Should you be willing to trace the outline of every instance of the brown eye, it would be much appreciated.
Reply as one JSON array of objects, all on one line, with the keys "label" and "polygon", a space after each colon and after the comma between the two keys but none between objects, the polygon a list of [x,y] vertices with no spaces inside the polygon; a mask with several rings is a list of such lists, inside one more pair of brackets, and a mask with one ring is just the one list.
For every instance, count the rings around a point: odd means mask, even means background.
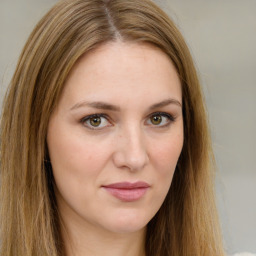
[{"label": "brown eye", "polygon": [[96,127],[100,126],[101,122],[101,117],[91,117],[89,120],[90,125],[94,127]]},{"label": "brown eye", "polygon": [[161,124],[162,120],[162,117],[159,115],[155,115],[150,118],[151,122],[153,125],[157,125]]},{"label": "brown eye", "polygon": [[146,124],[149,125],[161,128],[166,127],[167,127],[172,124],[175,120],[175,119],[171,114],[164,112],[155,112],[157,113],[152,113],[146,121]]},{"label": "brown eye", "polygon": [[89,116],[88,116],[82,119],[81,121],[84,126],[90,129],[95,130],[99,130],[112,125],[109,121],[107,117],[106,117],[102,114],[94,114]]}]

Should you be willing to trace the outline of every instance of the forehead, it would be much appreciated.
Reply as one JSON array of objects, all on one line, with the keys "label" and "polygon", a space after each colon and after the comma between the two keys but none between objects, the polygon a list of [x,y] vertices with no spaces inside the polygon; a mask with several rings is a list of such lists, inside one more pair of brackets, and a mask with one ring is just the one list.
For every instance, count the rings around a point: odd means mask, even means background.
[{"label": "forehead", "polygon": [[[160,69],[167,72],[171,69],[175,69],[170,57],[157,47],[149,43],[141,42],[126,42],[116,41],[114,42],[109,42],[102,44],[98,47],[82,55],[73,67],[68,77],[73,76],[71,75],[81,69],[81,65],[82,66],[87,69],[96,72],[106,72],[113,73],[117,71],[115,68],[118,67],[118,70],[125,68],[127,71],[127,68],[135,68],[139,72],[142,68],[146,68],[142,71],[144,71],[151,66],[154,65],[154,70],[157,71]],[[101,69],[97,68],[98,65],[101,65]],[[167,67],[167,69],[163,70],[164,67]],[[141,66],[142,62],[145,65]]]},{"label": "forehead", "polygon": [[107,100],[111,101],[115,99],[117,101],[131,103],[133,99],[141,100],[140,98],[146,99],[146,96],[163,98],[167,94],[181,100],[181,87],[179,77],[171,60],[166,54],[156,47],[152,45],[144,43],[134,43],[112,42],[100,46],[94,50],[83,55],[74,66],[69,74],[65,83],[63,96],[66,100],[75,101],[83,97],[98,100],[98,96],[103,100]]}]

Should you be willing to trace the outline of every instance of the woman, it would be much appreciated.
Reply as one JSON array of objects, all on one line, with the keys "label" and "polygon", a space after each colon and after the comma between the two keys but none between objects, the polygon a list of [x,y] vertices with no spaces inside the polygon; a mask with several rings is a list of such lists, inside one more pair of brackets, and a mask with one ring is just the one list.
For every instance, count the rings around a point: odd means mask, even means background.
[{"label": "woman", "polygon": [[61,1],[46,14],[33,31],[22,53],[5,99],[1,123],[1,255],[54,255],[127,255],[135,256],[197,255],[217,256],[224,255],[214,198],[211,142],[209,137],[204,104],[196,72],[188,49],[181,35],[173,23],[162,10],[148,0],[139,1],[135,0],[67,0]]}]

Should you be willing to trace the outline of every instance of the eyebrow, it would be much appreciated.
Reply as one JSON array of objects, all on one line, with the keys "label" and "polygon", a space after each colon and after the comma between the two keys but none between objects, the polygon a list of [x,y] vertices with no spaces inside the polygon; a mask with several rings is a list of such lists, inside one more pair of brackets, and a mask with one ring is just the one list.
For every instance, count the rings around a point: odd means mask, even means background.
[{"label": "eyebrow", "polygon": [[174,104],[180,107],[182,107],[182,105],[178,100],[174,99],[167,99],[163,101],[162,101],[151,106],[150,107],[149,109],[152,110],[158,108],[159,108],[172,104]]},{"label": "eyebrow", "polygon": [[89,107],[99,109],[101,109],[115,111],[120,111],[120,107],[107,103],[103,102],[93,102],[83,101],[81,102],[80,102],[74,105],[70,110],[72,110],[83,107]]},{"label": "eyebrow", "polygon": [[[120,107],[115,105],[114,105],[104,102],[97,101],[95,102],[81,101],[83,102],[79,102],[73,106],[72,106],[70,110],[74,110],[83,107],[89,107],[102,110],[119,111],[120,111]],[[164,107],[171,104],[178,105],[176,106],[182,107],[182,105],[178,100],[174,99],[166,99],[149,107],[149,110],[152,110],[158,108]]]}]

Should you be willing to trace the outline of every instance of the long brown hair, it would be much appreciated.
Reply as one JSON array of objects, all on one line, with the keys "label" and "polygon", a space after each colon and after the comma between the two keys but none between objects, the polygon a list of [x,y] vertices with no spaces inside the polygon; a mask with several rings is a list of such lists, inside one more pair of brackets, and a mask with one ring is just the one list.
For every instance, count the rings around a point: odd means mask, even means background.
[{"label": "long brown hair", "polygon": [[53,186],[53,179],[50,165],[47,161],[46,133],[49,119],[60,97],[65,79],[78,59],[85,53],[105,42],[120,40],[126,42],[145,42],[155,45],[168,55],[177,69],[182,85],[184,129],[184,146],[173,179],[171,187],[163,204],[158,212],[148,225],[146,239],[146,256],[186,256],[191,255],[219,256],[224,255],[218,221],[214,195],[214,170],[212,166],[212,151],[203,99],[196,71],[191,56],[182,36],[168,16],[150,0],[64,0],[56,4],[40,21],[30,36],[22,52],[5,98],[1,122],[1,230],[1,256],[43,256],[47,255],[56,256],[64,255]]}]

